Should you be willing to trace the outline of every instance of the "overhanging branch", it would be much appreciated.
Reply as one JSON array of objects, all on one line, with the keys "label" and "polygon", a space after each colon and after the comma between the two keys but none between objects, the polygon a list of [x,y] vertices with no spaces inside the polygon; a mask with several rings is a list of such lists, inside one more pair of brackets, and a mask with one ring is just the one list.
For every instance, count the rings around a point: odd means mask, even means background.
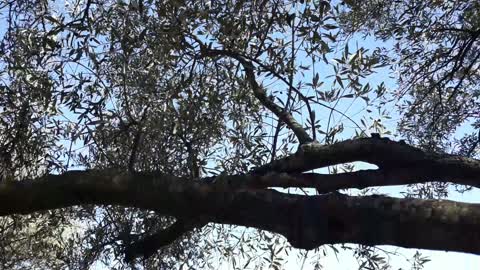
[{"label": "overhanging branch", "polygon": [[480,205],[447,201],[390,198],[381,196],[353,197],[333,193],[319,196],[307,196],[281,193],[273,190],[249,190],[233,191],[222,185],[202,183],[160,174],[125,174],[112,171],[89,171],[85,172],[72,172],[30,181],[0,183],[0,215],[25,214],[37,211],[86,204],[108,205],[112,204],[153,210],[163,215],[169,215],[188,219],[200,216],[207,222],[245,226],[266,230],[284,235],[294,247],[312,249],[324,244],[345,243],[356,243],[370,245],[393,245],[412,248],[458,251],[480,254],[478,242],[480,238]]},{"label": "overhanging branch", "polygon": [[474,186],[480,189],[480,181],[475,181],[461,178],[453,179],[440,175],[436,175],[426,174],[424,170],[413,168],[404,168],[402,169],[395,169],[387,170],[383,169],[373,170],[364,170],[334,174],[304,173],[295,174],[281,173],[271,173],[264,175],[249,178],[249,183],[245,185],[252,188],[268,188],[272,187],[289,188],[314,188],[320,193],[327,193],[350,188],[362,189],[370,187],[374,187],[412,184],[430,182],[450,182],[458,184]]},{"label": "overhanging branch", "polygon": [[272,172],[276,172],[299,173],[328,166],[351,162],[360,161],[366,162],[377,165],[380,169],[412,169],[422,172],[422,175],[427,175],[434,178],[439,176],[443,179],[447,178],[467,181],[471,184],[480,182],[478,178],[480,174],[480,161],[474,159],[451,155],[426,152],[418,148],[413,147],[400,142],[392,141],[386,138],[373,138],[366,138],[347,140],[330,145],[324,145],[313,143],[302,145],[297,153],[275,161],[254,169],[251,174],[257,175],[261,175]]},{"label": "overhanging branch", "polygon": [[[399,199],[379,196],[361,197],[351,197],[333,193],[319,196],[306,196],[281,193],[267,188],[275,186],[286,187],[314,187],[323,192],[345,188],[392,185],[428,181],[447,181],[479,187],[480,161],[451,155],[432,153],[401,143],[375,137],[351,140],[325,146],[312,143],[301,145],[299,153],[266,165],[249,174],[220,176],[214,181],[195,181],[159,173],[134,173],[110,170],[72,171],[59,175],[49,175],[38,179],[26,181],[4,181],[0,183],[0,216],[29,213],[78,205],[116,205],[153,210],[162,215],[174,216],[182,220],[197,220],[200,216],[203,221],[252,227],[282,234],[296,247],[310,249],[329,243],[355,243],[371,245],[389,244],[405,247],[459,251],[480,254],[480,247],[477,242],[480,237],[480,205],[445,201],[410,199]],[[192,228],[179,223],[152,238],[141,243],[131,257],[141,254],[150,254],[157,248]],[[379,169],[332,175],[325,175],[301,172],[313,169],[353,161],[364,161],[379,165]]]}]

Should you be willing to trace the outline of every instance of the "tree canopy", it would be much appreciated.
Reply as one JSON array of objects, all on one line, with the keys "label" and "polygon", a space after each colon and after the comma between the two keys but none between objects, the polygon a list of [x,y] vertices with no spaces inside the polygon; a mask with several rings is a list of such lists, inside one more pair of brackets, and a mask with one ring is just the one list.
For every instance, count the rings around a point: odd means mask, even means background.
[{"label": "tree canopy", "polygon": [[[450,194],[480,188],[480,3],[467,0],[279,1],[99,0],[1,0],[0,11],[0,269],[87,269],[98,265],[114,269],[206,269],[226,262],[236,269],[281,269],[291,250],[315,250],[314,254],[352,250],[362,269],[390,269],[377,245],[390,245],[407,248],[455,251],[480,254],[480,205],[446,200]],[[399,186],[397,194],[384,194],[381,187]],[[419,267],[428,260],[416,254],[413,263]],[[320,269],[322,262],[314,260],[314,269]]]}]

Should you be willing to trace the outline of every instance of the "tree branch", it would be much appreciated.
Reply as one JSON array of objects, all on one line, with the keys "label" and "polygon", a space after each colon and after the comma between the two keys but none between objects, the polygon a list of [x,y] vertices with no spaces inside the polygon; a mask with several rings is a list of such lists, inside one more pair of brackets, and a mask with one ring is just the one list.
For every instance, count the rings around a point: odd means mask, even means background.
[{"label": "tree branch", "polygon": [[317,143],[303,144],[295,154],[275,161],[254,169],[251,173],[255,175],[262,175],[271,172],[276,172],[299,173],[328,166],[351,162],[360,161],[371,163],[377,165],[382,169],[399,168],[397,169],[407,168],[411,169],[416,168],[424,174],[436,177],[460,179],[471,181],[478,181],[478,175],[480,175],[480,161],[474,159],[451,155],[426,152],[418,148],[413,147],[401,142],[392,141],[386,138],[371,137],[344,141],[329,145],[322,145]]},{"label": "tree branch", "polygon": [[427,174],[425,170],[414,168],[402,168],[404,169],[374,170],[363,170],[352,172],[333,174],[303,173],[304,174],[270,173],[265,175],[254,177],[248,179],[249,183],[245,185],[251,188],[269,188],[273,187],[288,188],[314,188],[321,194],[332,192],[342,189],[348,189],[352,188],[363,189],[368,187],[402,185],[430,182],[434,181],[439,182],[452,182],[457,184],[468,185],[480,188],[480,181],[474,181],[474,179],[465,179],[459,178],[451,179],[439,174]]},{"label": "tree branch", "polygon": [[187,222],[183,220],[178,220],[173,224],[167,228],[145,237],[127,246],[125,252],[125,262],[132,262],[135,258],[143,256],[145,258],[152,256],[156,251],[162,247],[169,245],[186,233],[198,227],[203,227],[206,223],[200,223],[192,221],[191,222]]},{"label": "tree branch", "polygon": [[61,175],[52,175],[31,181],[5,182],[0,183],[0,215],[23,214],[32,213],[36,211],[88,204],[107,205],[112,204],[153,210],[163,215],[169,215],[189,220],[201,217],[207,222],[245,226],[271,231],[285,236],[295,248],[312,249],[324,244],[347,243],[355,243],[367,245],[394,245],[403,247],[466,252],[480,254],[478,242],[480,238],[480,205],[440,200],[400,199],[381,196],[353,197],[334,193],[317,196],[309,196],[281,193],[274,190],[243,190],[235,191],[227,187],[230,182],[218,182],[206,183],[155,173],[132,174],[107,171],[68,172]]},{"label": "tree branch", "polygon": [[291,114],[280,106],[275,103],[272,99],[268,97],[266,93],[257,83],[254,71],[254,66],[252,62],[247,60],[242,56],[234,52],[229,51],[225,50],[211,49],[207,48],[203,43],[199,43],[201,47],[201,52],[203,57],[208,57],[225,56],[230,57],[240,62],[244,68],[247,79],[253,90],[255,97],[267,108],[271,111],[293,131],[298,139],[300,144],[308,143],[313,141],[313,140],[303,127],[302,125],[297,122]]}]

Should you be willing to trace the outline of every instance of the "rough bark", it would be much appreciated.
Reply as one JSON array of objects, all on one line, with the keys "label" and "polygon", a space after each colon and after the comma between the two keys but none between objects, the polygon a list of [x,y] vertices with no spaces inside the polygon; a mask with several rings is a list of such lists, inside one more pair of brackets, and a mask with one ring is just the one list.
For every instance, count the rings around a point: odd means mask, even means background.
[{"label": "rough bark", "polygon": [[447,178],[456,179],[469,182],[473,185],[478,184],[478,176],[480,172],[480,162],[477,160],[451,155],[425,152],[421,149],[410,146],[403,143],[390,140],[387,138],[374,138],[347,140],[330,145],[323,145],[315,143],[303,144],[295,155],[289,156],[275,161],[253,170],[253,174],[265,174],[269,172],[282,172],[293,173],[302,172],[332,165],[357,161],[362,161],[377,165],[379,168],[387,171],[405,169],[416,171],[422,174],[419,176],[427,176],[431,178],[430,180],[437,178]]},{"label": "rough bark", "polygon": [[[29,213],[78,205],[117,205],[154,210],[160,214],[174,216],[181,220],[201,220],[203,224],[209,222],[247,226],[279,233],[287,238],[294,247],[311,249],[327,243],[356,243],[370,245],[386,244],[405,247],[468,252],[480,254],[480,229],[480,205],[447,201],[393,198],[381,196],[353,197],[335,193],[312,196],[286,194],[267,188],[276,186],[285,187],[314,187],[325,192],[343,188],[377,186],[439,180],[479,186],[480,161],[442,154],[428,153],[405,144],[378,138],[353,139],[328,146],[309,144],[303,145],[298,153],[255,170],[250,174],[225,176],[194,181],[154,172],[148,173],[136,173],[111,170],[70,171],[60,175],[50,175],[37,179],[14,182],[6,181],[0,183],[0,216]],[[133,245],[130,258],[151,253],[162,244],[166,244],[198,224],[186,222],[171,228],[155,237],[159,241],[145,239]],[[325,175],[301,172],[307,170],[340,163],[360,160],[377,164],[379,169],[332,175]]]}]

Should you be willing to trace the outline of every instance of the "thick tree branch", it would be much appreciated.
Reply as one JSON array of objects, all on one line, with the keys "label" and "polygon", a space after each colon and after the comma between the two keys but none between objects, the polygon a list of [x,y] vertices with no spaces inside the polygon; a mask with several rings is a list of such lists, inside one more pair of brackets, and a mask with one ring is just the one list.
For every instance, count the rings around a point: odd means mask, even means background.
[{"label": "thick tree branch", "polygon": [[[319,193],[326,193],[335,191],[340,189],[355,188],[361,189],[367,187],[378,186],[401,185],[424,182],[427,179],[432,179],[427,175],[422,175],[422,170],[410,169],[400,169],[387,171],[383,170],[366,170],[354,172],[335,174],[319,174],[313,173],[297,174],[293,175],[284,173],[274,173],[261,176],[234,176],[223,178],[235,183],[236,187],[231,189],[238,189],[279,187],[286,188],[292,187],[307,188],[316,188]],[[179,220],[166,229],[145,237],[133,243],[126,246],[125,255],[125,260],[130,263],[134,258],[142,257],[147,258],[153,255],[159,249],[172,243],[177,239],[196,228],[204,226],[206,223],[200,220]],[[245,186],[237,186],[241,179],[245,179]],[[454,183],[470,185],[470,182],[455,181]],[[445,179],[437,178],[436,181],[441,181]]]},{"label": "thick tree branch", "polygon": [[271,173],[260,176],[248,178],[249,183],[245,185],[251,188],[267,188],[271,187],[290,188],[314,188],[320,193],[327,193],[336,191],[342,189],[348,189],[352,188],[363,189],[368,187],[402,185],[430,182],[434,181],[439,182],[452,182],[458,184],[468,185],[480,188],[480,182],[473,179],[465,179],[459,178],[451,179],[439,174],[426,174],[425,170],[414,168],[406,168],[402,169],[396,169],[386,170],[382,169],[376,170],[364,170],[352,172],[333,174],[303,173],[299,174],[277,173]]},{"label": "thick tree branch", "polygon": [[478,176],[480,175],[480,161],[473,159],[444,154],[430,153],[401,142],[397,142],[384,138],[371,137],[351,140],[347,140],[330,145],[323,145],[315,143],[306,144],[301,146],[296,154],[275,161],[252,170],[252,174],[261,175],[271,172],[277,172],[298,173],[319,168],[345,163],[359,161],[371,163],[376,165],[383,169],[398,168],[396,169],[409,168],[414,168],[423,174],[433,177],[460,179],[479,182]]},{"label": "thick tree branch", "polygon": [[356,243],[368,245],[394,245],[403,247],[458,251],[480,254],[480,246],[477,241],[480,237],[480,205],[447,201],[390,198],[381,196],[353,197],[337,194],[331,194],[316,196],[307,196],[281,193],[273,190],[244,190],[234,191],[228,187],[228,182],[214,182],[209,184],[160,174],[129,174],[112,171],[79,171],[56,175],[51,175],[38,180],[0,183],[0,215],[25,214],[37,211],[86,204],[108,205],[112,204],[153,210],[163,215],[168,215],[189,219],[200,217],[207,222],[245,226],[266,230],[284,235],[294,247],[312,249],[324,244],[345,243]]}]

